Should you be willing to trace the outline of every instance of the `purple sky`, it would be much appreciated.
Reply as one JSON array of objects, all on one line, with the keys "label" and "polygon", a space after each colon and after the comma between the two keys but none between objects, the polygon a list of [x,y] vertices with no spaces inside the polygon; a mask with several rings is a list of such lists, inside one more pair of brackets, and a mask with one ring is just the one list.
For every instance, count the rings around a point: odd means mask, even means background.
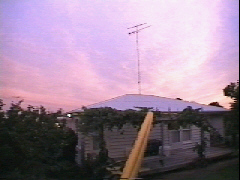
[{"label": "purple sky", "polygon": [[229,106],[230,99],[223,96],[223,88],[231,82],[236,82],[239,78],[239,0],[233,0],[222,1],[216,0],[185,0],[181,1],[175,0],[158,0],[122,1],[118,0],[110,1],[55,0],[1,0],[0,53],[0,97],[7,103],[18,100],[17,96],[25,100],[25,105],[42,105],[51,110],[62,108],[66,111],[125,94],[138,93],[137,78],[137,61],[135,35],[129,36],[127,28],[138,24],[145,23],[152,26],[139,32],[139,45],[141,66],[142,94],[154,95],[172,98],[181,98],[188,101],[194,101],[205,104],[217,101],[225,107]]}]

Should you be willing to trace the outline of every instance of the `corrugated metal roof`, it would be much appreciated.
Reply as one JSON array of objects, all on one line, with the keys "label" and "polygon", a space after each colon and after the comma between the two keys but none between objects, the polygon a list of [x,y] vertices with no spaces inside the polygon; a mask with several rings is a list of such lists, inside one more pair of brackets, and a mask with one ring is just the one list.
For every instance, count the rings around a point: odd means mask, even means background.
[{"label": "corrugated metal roof", "polygon": [[[85,107],[90,108],[111,107],[119,110],[123,110],[132,109],[138,110],[140,109],[136,107],[142,107],[153,108],[153,110],[157,110],[163,112],[169,112],[167,111],[177,112],[181,111],[190,105],[193,109],[202,108],[202,111],[207,112],[219,112],[228,111],[227,109],[219,107],[207,105],[200,104],[195,102],[191,102],[180,100],[162,97],[152,95],[132,94],[127,94],[125,95],[119,96],[108,100],[97,103],[87,106]],[[81,109],[77,109],[72,111],[73,112],[79,112],[83,110]]]}]

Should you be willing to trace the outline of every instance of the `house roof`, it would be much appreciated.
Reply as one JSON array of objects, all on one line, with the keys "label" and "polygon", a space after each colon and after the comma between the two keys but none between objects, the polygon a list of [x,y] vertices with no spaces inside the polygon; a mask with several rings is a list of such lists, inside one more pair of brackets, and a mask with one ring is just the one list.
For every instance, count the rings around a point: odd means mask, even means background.
[{"label": "house roof", "polygon": [[[221,112],[228,111],[227,109],[219,107],[207,105],[200,104],[195,102],[190,102],[181,100],[162,97],[152,95],[134,94],[127,94],[125,95],[119,96],[111,99],[86,106],[86,108],[92,108],[109,107],[114,108],[120,110],[124,110],[131,109],[138,110],[140,109],[136,107],[142,107],[153,108],[153,110],[157,110],[163,112],[179,112],[186,108],[186,107],[190,106],[194,109],[201,108],[203,112]],[[83,110],[81,109],[77,109],[70,112],[80,112]]]}]

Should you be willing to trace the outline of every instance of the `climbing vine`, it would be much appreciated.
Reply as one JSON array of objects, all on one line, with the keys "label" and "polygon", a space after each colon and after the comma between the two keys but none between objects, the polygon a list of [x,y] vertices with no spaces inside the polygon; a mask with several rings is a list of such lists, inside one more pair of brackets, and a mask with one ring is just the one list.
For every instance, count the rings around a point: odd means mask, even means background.
[{"label": "climbing vine", "polygon": [[201,113],[201,108],[195,109],[194,109],[190,106],[189,106],[186,108],[181,112],[177,115],[177,121],[179,125],[184,127],[188,125],[195,125],[195,126],[200,128],[204,131],[208,131],[209,132],[211,127],[210,126],[207,120],[207,119],[203,113]]},{"label": "climbing vine", "polygon": [[[152,108],[138,108],[141,110],[136,110],[130,109],[122,111],[109,107],[104,107],[102,108],[90,108],[92,109],[83,108],[82,112],[79,116],[81,120],[80,121],[78,126],[81,133],[85,135],[89,135],[89,133],[98,133],[98,134],[100,138],[100,151],[104,149],[105,149],[104,134],[103,132],[105,128],[106,129],[111,131],[114,128],[118,128],[116,129],[121,130],[125,124],[129,124],[133,126],[134,128],[139,129],[146,115],[146,113]],[[160,115],[160,111],[155,113],[155,117]]]},{"label": "climbing vine", "polygon": [[[97,168],[101,173],[100,172],[101,175],[103,170],[102,168],[106,166],[108,162],[108,151],[106,147],[106,144],[104,134],[104,130],[108,130],[112,131],[114,127],[115,128],[116,128],[120,131],[126,123],[127,124],[131,125],[135,128],[139,130],[142,124],[147,113],[151,108],[139,108],[139,110],[128,109],[123,111],[119,110],[109,107],[105,107],[101,108],[92,108],[90,109],[86,108],[82,108],[82,112],[78,115],[80,119],[78,127],[79,132],[80,132],[85,135],[89,135],[92,133],[96,134],[99,138],[99,154],[97,158],[95,163],[99,165],[96,167],[101,167],[100,170]],[[160,116],[160,112],[159,111],[155,111],[155,115],[154,119],[156,116]],[[97,173],[98,175],[95,176],[102,176]]]},{"label": "climbing vine", "polygon": [[199,128],[200,128],[201,136],[200,144],[197,143],[193,149],[195,152],[196,150],[200,159],[201,159],[205,158],[205,154],[207,142],[205,141],[207,140],[204,136],[204,132],[210,132],[211,128],[212,128],[207,119],[203,113],[201,113],[201,108],[197,109],[194,109],[190,106],[189,106],[186,108],[181,112],[177,115],[177,123],[181,126],[185,127],[188,125],[194,125]]},{"label": "climbing vine", "polygon": [[[92,109],[83,108],[82,112],[79,116],[81,120],[78,127],[80,132],[86,135],[93,132],[99,132],[104,126],[104,129],[112,130],[113,128],[117,128],[118,130],[122,129],[125,124],[129,124],[133,126],[135,128],[139,129],[146,115],[146,114],[150,108],[138,108],[141,110],[134,110],[130,109],[122,111],[109,107],[105,107],[103,108],[90,108]],[[155,117],[160,115],[160,112],[155,111],[156,113]]]}]

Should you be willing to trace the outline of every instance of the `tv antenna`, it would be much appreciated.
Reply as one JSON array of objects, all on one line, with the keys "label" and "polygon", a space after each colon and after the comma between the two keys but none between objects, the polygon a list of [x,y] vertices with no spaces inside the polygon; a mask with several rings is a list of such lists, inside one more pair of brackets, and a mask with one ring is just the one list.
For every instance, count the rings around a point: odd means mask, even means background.
[{"label": "tv antenna", "polygon": [[140,59],[139,48],[138,37],[138,33],[142,30],[147,28],[151,26],[150,25],[142,28],[140,30],[139,27],[140,26],[147,24],[148,23],[144,23],[142,24],[136,25],[132,27],[127,28],[127,29],[136,28],[136,30],[129,33],[128,33],[129,35],[134,34],[136,34],[136,48],[137,54],[138,70],[138,91],[140,95],[141,93],[141,81],[140,66]]}]

